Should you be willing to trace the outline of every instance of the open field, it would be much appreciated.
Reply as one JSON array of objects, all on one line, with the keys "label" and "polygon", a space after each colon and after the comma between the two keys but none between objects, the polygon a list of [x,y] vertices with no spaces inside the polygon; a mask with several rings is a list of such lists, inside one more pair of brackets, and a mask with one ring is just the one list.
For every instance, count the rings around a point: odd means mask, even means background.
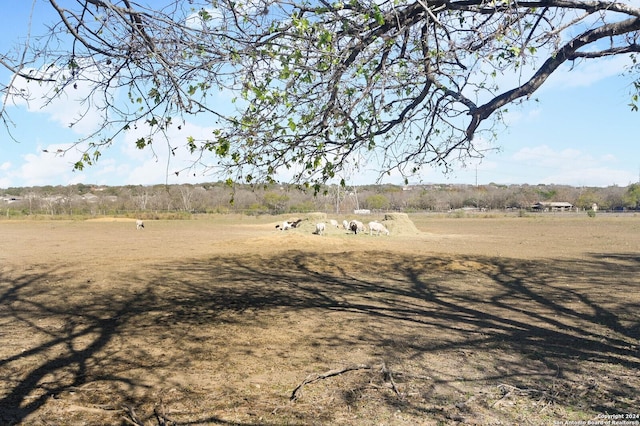
[{"label": "open field", "polygon": [[135,221],[109,220],[67,221],[0,221],[0,424],[51,425],[178,424],[182,425],[317,424],[371,425],[512,424],[551,425],[555,422],[612,419],[640,421],[640,352],[640,216],[589,216],[455,218],[410,215],[419,232],[392,232],[391,236],[349,235],[333,228],[324,236],[312,235],[309,229],[280,232],[273,227],[287,217],[217,216],[186,221],[146,221],[144,230],[135,230]]}]

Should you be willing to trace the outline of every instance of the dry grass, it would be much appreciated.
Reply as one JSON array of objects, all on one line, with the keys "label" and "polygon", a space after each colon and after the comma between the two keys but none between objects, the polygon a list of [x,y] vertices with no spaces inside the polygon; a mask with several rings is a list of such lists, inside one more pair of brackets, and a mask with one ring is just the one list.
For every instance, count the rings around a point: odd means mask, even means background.
[{"label": "dry grass", "polygon": [[[277,231],[274,226],[285,218],[203,218],[191,221],[146,221],[146,230],[136,231],[134,223],[117,221],[55,222],[0,222],[3,237],[0,247],[0,424],[61,424],[313,424],[551,424],[555,421],[592,419],[601,414],[637,414],[640,389],[639,317],[640,219],[632,217],[613,218],[595,217],[456,219],[410,216],[421,234],[372,237],[331,228],[326,236],[313,235],[309,230]],[[354,366],[362,366],[305,384],[294,402],[291,394],[305,379]]]}]

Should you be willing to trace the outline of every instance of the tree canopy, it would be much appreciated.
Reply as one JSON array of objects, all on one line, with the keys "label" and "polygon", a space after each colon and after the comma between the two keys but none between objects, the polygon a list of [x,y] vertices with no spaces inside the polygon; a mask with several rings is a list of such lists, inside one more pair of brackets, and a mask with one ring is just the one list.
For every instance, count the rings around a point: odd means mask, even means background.
[{"label": "tree canopy", "polygon": [[[56,22],[47,28],[28,28],[28,36],[16,38],[15,50],[0,53],[0,63],[15,76],[0,86],[5,95],[0,115],[6,125],[11,123],[6,106],[13,97],[30,97],[15,84],[23,78],[48,86],[45,103],[81,86],[90,88],[85,100],[86,108],[100,111],[102,120],[93,133],[76,142],[84,150],[74,167],[81,168],[96,161],[121,133],[145,126],[147,135],[136,140],[138,148],[149,148],[173,126],[179,126],[196,116],[206,116],[214,129],[206,139],[168,140],[172,150],[188,149],[196,166],[235,182],[272,182],[285,168],[293,173],[292,181],[316,186],[341,176],[344,171],[375,161],[381,175],[398,169],[406,178],[428,165],[450,168],[452,162],[484,155],[482,140],[493,138],[507,106],[527,100],[566,62],[579,66],[587,61],[617,55],[629,55],[629,73],[637,90],[630,92],[630,107],[635,109],[638,93],[636,54],[639,50],[640,8],[632,2],[585,0],[494,1],[480,0],[354,1],[294,0],[160,0],[156,1],[46,0],[46,5],[56,11]],[[227,106],[207,102],[213,92],[230,93]]]}]

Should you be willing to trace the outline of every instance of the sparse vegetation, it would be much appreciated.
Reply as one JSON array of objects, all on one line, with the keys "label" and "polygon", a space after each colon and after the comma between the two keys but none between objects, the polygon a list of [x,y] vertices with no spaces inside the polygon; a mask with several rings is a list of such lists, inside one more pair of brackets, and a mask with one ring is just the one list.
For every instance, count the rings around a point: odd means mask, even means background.
[{"label": "sparse vegetation", "polygon": [[343,213],[362,207],[373,211],[436,212],[453,212],[465,208],[465,214],[475,215],[489,211],[518,212],[524,216],[531,206],[542,199],[569,202],[581,210],[588,210],[596,203],[600,211],[620,211],[638,208],[638,185],[634,184],[627,187],[588,188],[554,185],[487,185],[483,186],[463,185],[416,185],[412,186],[376,185],[349,187],[327,186],[317,195],[289,185],[274,185],[263,187],[237,186],[233,193],[223,182],[196,185],[172,185],[107,187],[81,184],[75,185],[0,189],[0,218],[11,218],[37,215],[89,217],[111,216],[132,217],[143,213],[160,217],[179,213],[180,218],[199,213],[243,213],[252,215],[302,213],[316,211]]},{"label": "sparse vegetation", "polygon": [[[602,216],[595,227],[585,215],[537,215],[534,219],[505,216],[487,219],[470,216],[462,220],[431,214],[377,216],[399,222],[388,238],[355,235],[329,228],[325,237],[312,236],[312,221],[340,216],[317,213],[304,223],[308,228],[279,232],[273,226],[290,216],[194,215],[190,221],[145,220],[145,230],[136,231],[134,219],[5,221],[0,279],[0,320],[3,336],[0,352],[0,424],[128,424],[294,425],[319,424],[364,425],[503,424],[539,425],[565,421],[586,422],[606,413],[636,413],[640,393],[638,331],[640,224],[634,215]],[[409,225],[423,232],[395,232]]]}]

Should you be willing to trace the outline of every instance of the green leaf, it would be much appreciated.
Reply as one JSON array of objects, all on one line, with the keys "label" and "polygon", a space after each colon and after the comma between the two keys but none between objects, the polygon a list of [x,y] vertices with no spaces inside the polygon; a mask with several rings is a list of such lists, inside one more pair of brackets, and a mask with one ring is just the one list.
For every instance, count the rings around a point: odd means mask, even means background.
[{"label": "green leaf", "polygon": [[198,13],[198,14],[203,21],[208,21],[212,19],[212,15],[205,9],[201,9]]},{"label": "green leaf", "polygon": [[135,143],[137,148],[140,149],[144,149],[147,144],[147,140],[144,138],[139,138]]},{"label": "green leaf", "polygon": [[228,155],[230,148],[230,143],[227,139],[223,139],[218,142],[218,143],[215,150],[217,156],[224,157]]},{"label": "green leaf", "polygon": [[157,88],[152,88],[148,93],[148,95],[149,97],[154,99],[155,103],[158,104],[161,102],[161,97],[160,93]]},{"label": "green leaf", "polygon": [[188,136],[190,137],[187,137],[187,145],[191,153],[193,153],[197,150],[197,146],[195,142],[195,140],[192,136]]},{"label": "green leaf", "polygon": [[384,16],[380,9],[379,9],[378,5],[375,5],[374,11],[374,15],[373,15],[375,20],[378,25],[384,25],[385,21]]}]

